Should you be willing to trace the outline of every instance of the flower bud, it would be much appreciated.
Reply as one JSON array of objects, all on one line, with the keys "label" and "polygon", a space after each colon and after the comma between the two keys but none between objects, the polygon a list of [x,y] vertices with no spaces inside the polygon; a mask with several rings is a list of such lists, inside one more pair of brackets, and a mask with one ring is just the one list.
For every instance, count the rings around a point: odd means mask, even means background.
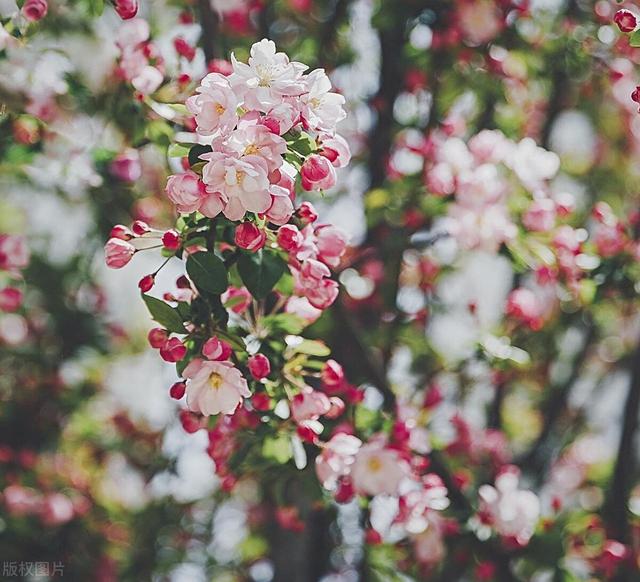
[{"label": "flower bud", "polygon": [[294,252],[298,250],[304,240],[302,234],[296,226],[287,224],[279,227],[277,234],[277,241],[279,246],[284,250],[288,252]]},{"label": "flower bud", "polygon": [[272,402],[270,397],[264,392],[260,392],[254,394],[251,398],[251,403],[253,407],[256,411],[264,412],[270,410]]},{"label": "flower bud", "polygon": [[179,414],[180,421],[184,430],[189,433],[195,433],[202,428],[201,424],[200,419],[197,415],[188,410],[182,410]]},{"label": "flower bud", "polygon": [[240,248],[254,252],[256,252],[262,248],[266,241],[266,235],[265,231],[260,229],[252,222],[244,222],[236,227],[235,234],[235,242]]},{"label": "flower bud", "polygon": [[116,269],[121,268],[128,264],[136,251],[135,247],[130,243],[117,238],[112,238],[107,241],[104,249],[105,251],[105,260],[108,267]]},{"label": "flower bud", "polygon": [[187,350],[183,343],[177,338],[170,338],[165,343],[160,350],[160,355],[166,362],[175,363],[184,359]]},{"label": "flower bud", "polygon": [[302,166],[300,171],[301,177],[301,185],[306,191],[315,190],[328,189],[335,185],[336,181],[336,174],[335,169],[331,162],[326,157],[316,154],[311,154],[305,161]]},{"label": "flower bud", "polygon": [[613,19],[622,33],[627,33],[631,32],[635,30],[637,26],[637,19],[634,13],[625,9],[621,9],[616,12]]},{"label": "flower bud", "polygon": [[150,274],[141,278],[138,284],[138,286],[143,293],[150,291],[153,286],[155,282],[154,274]]},{"label": "flower bud", "polygon": [[196,49],[191,45],[182,37],[178,37],[174,39],[174,47],[177,53],[185,58],[189,61],[193,61],[195,57],[196,53]]},{"label": "flower bud", "polygon": [[318,215],[313,205],[309,202],[303,202],[297,210],[296,213],[299,218],[303,223],[308,224],[314,222],[318,219]]},{"label": "flower bud", "polygon": [[20,289],[13,287],[6,287],[0,291],[0,311],[9,312],[13,312],[19,309],[23,300],[23,294]]},{"label": "flower bud", "polygon": [[190,213],[199,209],[206,194],[206,187],[197,174],[188,169],[185,173],[169,176],[166,187],[166,193],[171,202],[176,205],[177,210],[182,213]]},{"label": "flower bud", "polygon": [[179,400],[184,396],[186,389],[186,384],[183,382],[175,382],[171,387],[169,391],[170,396],[174,399]]},{"label": "flower bud", "polygon": [[332,397],[329,399],[330,405],[330,410],[324,415],[329,419],[335,419],[339,417],[344,413],[345,409],[345,405],[344,401],[340,398],[336,397]]},{"label": "flower bud", "polygon": [[321,373],[321,378],[324,385],[328,387],[339,387],[344,381],[344,372],[342,367],[339,363],[332,359],[329,359],[325,364]]},{"label": "flower bud", "polygon": [[136,220],[132,225],[132,230],[136,236],[141,236],[148,233],[152,230],[150,226],[145,222],[140,220]]},{"label": "flower bud", "polygon": [[127,20],[132,18],[136,16],[138,9],[138,0],[115,0],[115,9],[118,14],[123,20]]},{"label": "flower bud", "polygon": [[152,328],[149,332],[147,338],[150,345],[154,348],[158,349],[162,348],[168,339],[168,334],[167,330],[160,328]]},{"label": "flower bud", "polygon": [[316,443],[318,439],[316,434],[309,426],[303,425],[298,425],[297,430],[298,435],[303,441],[311,443]]},{"label": "flower bud", "polygon": [[206,341],[202,349],[203,354],[208,360],[221,361],[228,360],[232,353],[232,349],[230,345],[223,340],[220,340],[214,336]]},{"label": "flower bud", "polygon": [[634,90],[631,95],[631,99],[635,102],[640,104],[640,86],[636,86],[636,88]]},{"label": "flower bud", "polygon": [[175,230],[172,229],[165,232],[162,237],[162,242],[165,248],[169,250],[177,250],[181,245],[181,238],[179,233]]},{"label": "flower bud", "polygon": [[127,241],[134,237],[133,232],[127,227],[123,225],[115,225],[111,230],[110,234],[110,238],[115,238]]},{"label": "flower bud", "polygon": [[271,371],[270,363],[268,358],[262,354],[256,354],[250,357],[248,361],[248,367],[250,372],[255,380],[260,380],[268,376]]},{"label": "flower bud", "polygon": [[352,483],[350,479],[342,479],[339,483],[334,496],[336,502],[342,504],[347,503],[353,499],[354,495],[354,488]]},{"label": "flower bud", "polygon": [[128,182],[134,182],[140,178],[142,174],[142,169],[138,152],[134,149],[129,149],[117,155],[112,161],[109,167],[111,174],[123,181]]},{"label": "flower bud", "polygon": [[25,18],[30,21],[35,22],[40,20],[46,16],[48,9],[48,4],[46,0],[26,0],[22,8],[22,13]]}]

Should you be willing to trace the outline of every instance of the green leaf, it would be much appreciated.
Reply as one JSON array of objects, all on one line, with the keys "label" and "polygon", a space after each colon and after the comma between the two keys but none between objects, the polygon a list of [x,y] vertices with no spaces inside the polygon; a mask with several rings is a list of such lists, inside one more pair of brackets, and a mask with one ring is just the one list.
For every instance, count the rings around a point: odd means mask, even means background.
[{"label": "green leaf", "polygon": [[188,145],[176,143],[174,143],[169,146],[168,151],[168,157],[184,157],[189,155],[191,147]]},{"label": "green leaf", "polygon": [[193,166],[198,163],[202,162],[200,155],[211,152],[212,150],[211,146],[206,145],[196,144],[190,150],[188,156],[189,162],[191,166]]},{"label": "green leaf", "polygon": [[630,35],[629,40],[629,45],[633,47],[640,47],[640,29],[635,31]]},{"label": "green leaf", "polygon": [[325,357],[330,355],[331,351],[323,342],[316,340],[304,340],[298,344],[294,348],[295,352],[313,356],[321,357]]},{"label": "green leaf", "polygon": [[264,317],[262,321],[266,327],[273,331],[278,331],[298,335],[307,326],[307,322],[297,315],[290,313],[280,313],[278,314]]},{"label": "green leaf", "polygon": [[245,253],[241,255],[238,261],[238,272],[243,282],[251,293],[257,300],[266,297],[273,289],[286,270],[286,264],[278,255],[261,250],[256,253]]},{"label": "green leaf", "polygon": [[206,251],[202,251],[189,255],[186,262],[186,269],[189,276],[198,289],[215,294],[220,294],[227,290],[228,284],[228,275],[227,270],[222,260],[213,253]]},{"label": "green leaf", "polygon": [[188,333],[184,327],[182,318],[176,309],[161,300],[146,294],[141,295],[153,319],[168,330],[177,333]]},{"label": "green leaf", "polygon": [[89,15],[95,17],[99,17],[103,13],[104,9],[104,0],[88,0],[87,4]]}]

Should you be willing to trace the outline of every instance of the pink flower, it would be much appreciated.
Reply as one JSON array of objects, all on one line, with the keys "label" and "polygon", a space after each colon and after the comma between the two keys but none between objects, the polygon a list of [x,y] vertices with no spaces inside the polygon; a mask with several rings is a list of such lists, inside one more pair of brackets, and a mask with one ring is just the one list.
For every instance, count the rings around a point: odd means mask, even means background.
[{"label": "pink flower", "polygon": [[449,206],[450,231],[461,247],[468,250],[478,249],[496,253],[502,243],[512,240],[517,235],[517,228],[512,222],[505,207],[501,204],[494,204],[481,208],[470,208],[457,204],[453,204]]},{"label": "pink flower", "polygon": [[107,266],[111,268],[118,269],[123,267],[128,264],[136,251],[135,247],[130,243],[117,238],[110,238],[105,245],[105,258]]},{"label": "pink flower", "polygon": [[221,340],[214,336],[214,337],[208,339],[204,344],[202,349],[202,353],[208,360],[221,361],[228,360],[232,353],[232,349],[230,345],[223,340]]},{"label": "pink flower", "polygon": [[315,390],[308,386],[305,386],[302,391],[294,396],[291,404],[292,416],[297,423],[301,423],[311,420],[316,420],[321,416],[327,413],[330,408],[330,403],[328,397],[323,393]]},{"label": "pink flower", "polygon": [[150,346],[154,348],[159,349],[165,344],[168,339],[168,333],[166,329],[160,328],[152,328],[148,333],[147,338]]},{"label": "pink flower", "polygon": [[115,9],[118,14],[123,20],[127,20],[131,19],[135,17],[138,11],[138,0],[115,0]]},{"label": "pink flower", "polygon": [[246,155],[240,159],[221,152],[208,153],[201,156],[208,161],[203,171],[203,179],[209,192],[219,193],[226,202],[225,206],[222,210],[227,218],[234,221],[242,219],[247,211],[257,213],[265,213],[271,205],[271,196],[269,192],[269,183],[266,163],[262,157],[254,155]]},{"label": "pink flower", "polygon": [[506,308],[506,313],[524,323],[534,330],[539,329],[542,325],[542,307],[538,298],[534,292],[526,288],[519,288],[512,291],[508,298]]},{"label": "pink flower", "polygon": [[277,185],[271,185],[270,192],[272,198],[272,202],[270,207],[266,213],[266,215],[270,222],[277,225],[282,225],[286,224],[293,214],[294,210],[293,204],[287,190]]},{"label": "pink flower", "polygon": [[269,359],[265,355],[261,354],[256,354],[250,357],[248,361],[248,367],[250,372],[254,379],[260,380],[268,376],[271,370]]},{"label": "pink flower", "polygon": [[355,460],[355,456],[363,443],[357,437],[343,433],[338,433],[333,436],[330,441],[324,444],[321,452],[316,458],[316,473],[320,482],[324,488],[331,490],[335,489],[339,479],[348,475]]},{"label": "pink flower", "polygon": [[318,250],[318,258],[326,264],[332,267],[337,267],[344,252],[346,247],[348,238],[345,232],[335,226],[329,225],[323,225],[316,228],[315,233],[317,239],[316,243]]},{"label": "pink flower", "polygon": [[169,176],[166,187],[166,192],[168,197],[176,206],[178,212],[189,214],[199,209],[206,194],[206,187],[195,172],[189,170],[181,174],[177,174]]},{"label": "pink flower", "polygon": [[23,294],[20,289],[13,287],[4,287],[0,292],[0,311],[11,312],[18,310],[22,303],[23,299]]},{"label": "pink flower", "polygon": [[[318,309],[324,310],[330,306],[336,300],[338,293],[338,284],[334,281],[330,279],[304,276],[301,271],[294,271],[294,278],[296,282],[296,293],[302,295],[307,298],[310,304]],[[308,260],[304,263],[308,264]]]},{"label": "pink flower", "polygon": [[22,13],[26,19],[33,22],[38,21],[45,17],[47,13],[48,9],[48,4],[46,0],[26,0],[22,8]]},{"label": "pink flower", "polygon": [[231,59],[233,68],[233,73],[230,77],[231,84],[237,94],[244,99],[245,105],[249,109],[267,112],[281,103],[285,96],[294,96],[302,94],[306,89],[301,77],[307,66],[296,62],[290,62],[286,54],[276,52],[276,47],[273,41],[264,39],[252,46],[248,64],[239,62],[232,53]]},{"label": "pink flower", "polygon": [[634,13],[625,9],[621,9],[616,12],[613,19],[619,28],[621,32],[626,33],[632,32],[636,29],[637,25],[637,19]]},{"label": "pink flower", "polygon": [[264,230],[260,229],[252,222],[244,222],[236,227],[234,240],[237,246],[241,248],[252,252],[256,252],[265,246],[266,238],[266,233]]},{"label": "pink flower", "polygon": [[238,100],[226,76],[218,73],[209,73],[202,81],[200,86],[196,90],[198,94],[187,99],[186,104],[188,110],[196,117],[197,131],[200,135],[209,136],[219,132],[225,134],[231,132],[235,127],[238,121],[237,111]]},{"label": "pink flower", "polygon": [[297,215],[303,223],[308,224],[314,222],[318,219],[318,215],[313,205],[309,202],[303,202],[299,207],[296,212]]},{"label": "pink flower", "polygon": [[550,231],[555,226],[556,218],[556,206],[553,200],[546,198],[541,198],[533,201],[527,210],[522,219],[524,225],[529,231],[542,232]]},{"label": "pink flower", "polygon": [[305,77],[307,92],[301,96],[300,100],[302,105],[301,113],[305,126],[314,130],[323,130],[331,133],[335,131],[336,125],[347,116],[343,108],[346,99],[341,95],[331,92],[331,83],[323,69],[315,69]]},{"label": "pink flower", "polygon": [[30,254],[24,237],[19,235],[0,234],[0,269],[11,271],[24,269],[28,265]]},{"label": "pink flower", "polygon": [[432,512],[428,516],[429,525],[424,531],[413,537],[416,558],[420,563],[428,565],[433,565],[441,563],[445,556],[446,551],[444,543],[439,519]]},{"label": "pink flower", "polygon": [[131,80],[133,87],[143,95],[149,95],[155,92],[160,86],[165,76],[155,67],[148,65],[143,67],[141,71],[133,78]]},{"label": "pink flower", "polygon": [[357,454],[351,471],[354,487],[361,494],[374,496],[382,494],[397,495],[401,481],[409,476],[410,470],[409,466],[400,456],[397,451],[387,448],[382,440],[375,439],[362,446]]},{"label": "pink flower", "polygon": [[129,182],[134,182],[140,178],[142,174],[142,168],[140,162],[140,158],[137,150],[133,149],[127,149],[127,150],[117,155],[112,161],[110,165],[110,171],[113,175],[121,180]]},{"label": "pink flower", "polygon": [[335,169],[329,160],[325,157],[318,154],[311,154],[305,161],[302,166],[300,172],[302,186],[306,191],[327,189],[333,187],[336,182],[336,176]]},{"label": "pink flower", "polygon": [[518,489],[519,471],[514,467],[510,467],[497,476],[495,482],[495,487],[490,485],[482,485],[478,492],[480,500],[480,511],[483,516],[501,536],[512,539],[523,546],[528,543],[533,534],[540,515],[540,503],[538,498],[533,492]]},{"label": "pink flower", "polygon": [[187,404],[192,411],[201,413],[205,416],[215,415],[220,413],[230,415],[234,413],[244,398],[248,398],[251,394],[246,381],[238,369],[229,362],[205,361],[195,358],[184,370],[183,375],[187,379]]},{"label": "pink flower", "polygon": [[250,305],[252,300],[252,296],[248,290],[244,287],[238,288],[231,286],[222,294],[221,299],[224,305],[235,313],[240,314],[244,312]]},{"label": "pink flower", "polygon": [[281,167],[283,163],[283,156],[287,148],[286,141],[277,134],[272,133],[265,125],[257,124],[257,115],[248,114],[240,120],[238,128],[230,134],[224,142],[224,146],[239,157],[248,156],[259,156],[266,162],[268,174]]}]

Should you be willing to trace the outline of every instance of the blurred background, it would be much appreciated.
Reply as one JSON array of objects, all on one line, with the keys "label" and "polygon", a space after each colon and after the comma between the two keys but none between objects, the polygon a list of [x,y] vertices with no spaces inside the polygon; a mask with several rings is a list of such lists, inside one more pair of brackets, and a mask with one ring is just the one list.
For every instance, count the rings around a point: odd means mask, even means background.
[{"label": "blurred background", "polygon": [[[519,465],[525,485],[537,494],[542,505],[541,538],[517,567],[519,581],[640,580],[637,568],[640,514],[636,437],[640,398],[637,250],[640,132],[638,105],[631,97],[638,81],[638,55],[613,21],[616,9],[635,5],[601,0],[253,0],[141,1],[137,15],[151,25],[144,56],[161,69],[165,82],[149,101],[125,76],[122,22],[112,5],[95,0],[50,0],[46,17],[32,24],[12,0],[0,0],[0,287],[0,545],[2,579],[54,579],[61,571],[68,580],[303,580],[507,580],[449,544],[412,554],[403,546],[365,544],[357,503],[306,514],[304,532],[273,509],[260,481],[249,477],[228,494],[216,478],[205,432],[186,434],[178,419],[179,404],[168,395],[176,370],[153,355],[145,336],[153,324],[137,292],[138,279],[158,267],[153,258],[139,255],[126,270],[107,270],[102,249],[113,225],[138,219],[165,229],[175,217],[163,191],[167,175],[180,167],[165,154],[174,132],[166,104],[182,100],[207,70],[224,70],[231,51],[245,59],[252,43],[267,36],[295,60],[326,69],[336,89],[346,97],[348,116],[339,129],[352,146],[353,162],[338,173],[338,185],[324,196],[310,197],[323,219],[347,231],[351,249],[338,270],[342,296],[311,330],[330,345],[352,383],[364,389],[364,408],[374,412],[383,406],[381,383],[408,400],[418,390],[439,400],[429,420],[430,443],[450,458],[457,485],[480,484],[492,463]],[[484,129],[498,130],[519,147],[510,212],[520,212],[522,188],[534,197],[537,186],[526,179],[548,164],[549,190],[559,212],[570,214],[567,246],[592,245],[571,258],[581,275],[564,284],[545,288],[529,257],[545,255],[544,244],[492,248],[493,227],[459,220],[453,236],[441,196],[434,195],[434,161],[448,139],[450,164],[463,159],[469,138]],[[171,292],[181,265],[170,262],[157,279],[156,290]],[[371,521],[382,532],[388,512],[382,500]],[[499,188],[489,175],[476,177],[476,187]],[[465,241],[463,234],[491,231],[481,243]],[[476,448],[469,458],[455,449],[466,439]],[[525,137],[554,154],[544,160]],[[514,299],[513,290],[525,288],[530,295]]]}]

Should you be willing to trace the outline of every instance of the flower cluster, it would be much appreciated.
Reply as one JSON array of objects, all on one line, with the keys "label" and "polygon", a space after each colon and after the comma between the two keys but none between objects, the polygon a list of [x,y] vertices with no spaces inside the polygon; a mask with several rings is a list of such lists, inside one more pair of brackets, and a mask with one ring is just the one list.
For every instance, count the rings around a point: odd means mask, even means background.
[{"label": "flower cluster", "polygon": [[137,90],[141,95],[148,95],[155,92],[162,83],[164,77],[163,70],[163,60],[154,45],[150,40],[150,28],[146,20],[137,18],[123,23],[119,29],[116,42],[120,52],[117,72]]}]

